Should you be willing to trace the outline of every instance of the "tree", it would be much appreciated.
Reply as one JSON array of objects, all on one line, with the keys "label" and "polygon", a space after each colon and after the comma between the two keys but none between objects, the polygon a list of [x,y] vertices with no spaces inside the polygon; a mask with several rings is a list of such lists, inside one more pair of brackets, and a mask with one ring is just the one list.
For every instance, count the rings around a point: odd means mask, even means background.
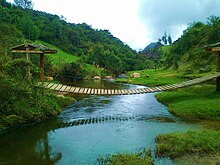
[{"label": "tree", "polygon": [[172,43],[172,39],[169,33],[168,39],[167,39],[170,46]]},{"label": "tree", "polygon": [[167,42],[167,37],[166,30],[164,34],[162,37],[162,40],[166,46]]},{"label": "tree", "polygon": [[160,44],[162,40],[159,38],[158,41]]},{"label": "tree", "polygon": [[19,6],[25,9],[32,9],[33,7],[33,5],[32,0],[14,0],[14,4],[17,6]]}]

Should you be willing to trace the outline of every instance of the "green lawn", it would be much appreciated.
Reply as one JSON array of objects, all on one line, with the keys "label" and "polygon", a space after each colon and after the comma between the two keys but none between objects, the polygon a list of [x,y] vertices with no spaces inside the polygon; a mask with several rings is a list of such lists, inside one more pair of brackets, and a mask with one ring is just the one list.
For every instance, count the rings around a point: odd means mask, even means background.
[{"label": "green lawn", "polygon": [[[169,70],[165,70],[159,69],[161,70],[145,70],[128,72],[127,74],[127,78],[121,78],[115,79],[115,82],[127,83],[132,84],[137,84],[149,86],[155,86],[172,84],[199,77],[209,74],[210,73],[196,74],[186,74],[188,75],[178,72],[177,70],[167,69]],[[140,78],[133,78],[131,75],[134,73],[140,73]]]},{"label": "green lawn", "polygon": [[165,92],[157,94],[156,96],[158,100],[168,106],[168,110],[172,113],[182,118],[190,120],[200,119],[213,120],[220,120],[220,92],[216,92],[215,90],[215,86],[213,85],[198,85],[196,86],[179,89],[175,91]]},{"label": "green lawn", "polygon": [[[67,53],[64,51],[55,46],[42,41],[41,41],[38,40],[33,43],[38,44],[43,44],[49,47],[57,50],[57,54],[51,54],[46,56],[49,56],[55,68],[59,69],[63,64],[68,63],[74,62],[78,60],[80,58],[71,54]],[[88,74],[87,78],[93,78],[95,76],[101,76],[101,68],[97,68],[94,66],[89,64],[83,63],[85,69],[88,71],[89,75]]]},{"label": "green lawn", "polygon": [[[129,77],[125,78],[119,78],[114,81],[119,82],[120,82],[136,84],[154,86],[162,85],[171,84],[183,81],[184,79],[180,77],[177,71],[171,70],[142,70],[140,71],[136,71],[128,72],[127,75]],[[139,78],[132,78],[130,75],[135,72],[140,74],[141,77]]]}]

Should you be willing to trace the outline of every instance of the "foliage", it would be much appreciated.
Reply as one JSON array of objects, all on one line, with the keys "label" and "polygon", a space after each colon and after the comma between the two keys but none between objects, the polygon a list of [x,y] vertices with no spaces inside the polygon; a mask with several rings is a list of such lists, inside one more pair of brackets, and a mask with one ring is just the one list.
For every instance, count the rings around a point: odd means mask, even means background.
[{"label": "foliage", "polygon": [[203,156],[207,156],[216,154],[220,154],[220,133],[216,131],[204,130],[200,131],[190,131],[183,133],[173,133],[164,135],[160,135],[156,137],[156,141],[157,143],[156,148],[156,152],[157,156],[161,157],[165,157],[170,156],[168,157],[174,158],[181,157],[185,155],[188,156],[194,155]]},{"label": "foliage", "polygon": [[35,87],[34,81],[30,81],[29,77],[27,73],[30,71],[30,73],[34,73],[37,71],[35,66],[31,63],[26,61],[23,59],[17,59],[8,62],[5,64],[0,73],[0,98],[1,102],[0,107],[0,127],[2,128],[12,126],[29,122],[35,122],[51,116],[55,115],[61,111],[60,107],[61,105],[59,99],[54,95],[45,91],[46,90]]},{"label": "foliage", "polygon": [[215,16],[210,16],[205,23],[203,22],[195,22],[191,23],[189,27],[184,31],[182,36],[170,46],[161,47],[160,49],[160,53],[163,60],[163,65],[165,68],[169,68],[173,67],[183,72],[187,72],[191,69],[191,72],[208,72],[212,70],[214,70],[216,62],[216,55],[211,53],[207,52],[204,51],[204,46],[209,44],[213,44],[219,42],[220,34],[220,18]]},{"label": "foliage", "polygon": [[83,67],[79,62],[71,62],[73,63],[68,63],[64,64],[58,74],[58,77],[57,78],[62,82],[69,82],[77,80],[81,80],[85,77],[87,72],[86,71]]},{"label": "foliage", "polygon": [[107,30],[97,30],[93,29],[88,25],[84,23],[80,24],[67,23],[65,20],[60,17],[42,12],[26,9],[8,4],[6,5],[2,3],[2,6],[0,6],[0,14],[1,16],[0,21],[1,21],[8,25],[12,25],[21,31],[25,38],[31,40],[41,40],[56,46],[68,53],[82,58],[84,62],[98,67],[104,68],[110,71],[116,75],[127,70],[142,69],[146,67],[146,61],[127,45],[114,36]]},{"label": "foliage", "polygon": [[15,59],[10,61],[5,64],[3,69],[6,74],[9,75],[14,78],[24,81],[28,81],[30,77],[29,78],[28,72],[32,72],[34,74],[38,72],[37,66],[36,68],[31,62],[27,61],[24,59]]},{"label": "foliage", "polygon": [[53,49],[57,50],[57,53],[55,54],[48,55],[46,54],[47,57],[51,59],[51,62],[56,69],[59,69],[63,64],[68,63],[75,62],[80,58],[71,54],[67,53],[66,52],[51,44],[49,44],[45,42],[38,40],[37,40],[33,43],[36,44],[43,44]]},{"label": "foliage", "polygon": [[19,6],[25,9],[27,8],[28,9],[32,9],[33,7],[33,5],[32,0],[14,0],[15,5],[18,6]]},{"label": "foliage", "polygon": [[[0,71],[2,66],[5,62],[6,62],[11,59],[12,56],[11,55],[8,51],[11,46],[19,44],[24,41],[23,35],[21,33],[15,26],[6,24],[5,23],[0,21]],[[1,7],[0,5],[0,9],[1,11]]]},{"label": "foliage", "polygon": [[156,96],[159,101],[167,105],[168,105],[168,110],[172,113],[183,118],[190,120],[201,119],[216,120],[220,120],[220,93],[215,91],[215,87],[211,85],[207,85],[205,86],[199,86],[180,89],[176,91],[161,93],[157,94]]},{"label": "foliage", "polygon": [[125,165],[123,164],[130,165],[134,165],[132,164],[141,165],[153,165],[153,159],[152,159],[150,150],[147,150],[145,151],[133,154],[121,154],[111,155],[103,158],[99,158],[98,160],[99,164],[103,165],[107,164],[108,165]]}]

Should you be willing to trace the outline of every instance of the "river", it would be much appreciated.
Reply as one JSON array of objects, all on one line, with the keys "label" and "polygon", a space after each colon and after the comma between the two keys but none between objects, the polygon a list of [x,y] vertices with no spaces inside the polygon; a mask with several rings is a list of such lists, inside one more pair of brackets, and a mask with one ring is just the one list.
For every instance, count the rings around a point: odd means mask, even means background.
[{"label": "river", "polygon": [[[5,133],[0,136],[0,164],[33,164],[31,165],[47,164],[70,165],[97,164],[97,158],[110,154],[137,152],[147,147],[151,147],[153,155],[155,148],[155,137],[160,134],[178,131],[185,131],[189,129],[197,129],[199,126],[185,123],[180,120],[168,112],[167,107],[157,101],[153,92],[148,94],[129,95],[109,96],[74,96],[79,100],[66,108],[58,117],[33,125],[10,129]],[[143,86],[137,85],[131,85],[115,84],[110,81],[86,81],[74,85],[87,87],[102,88],[115,88],[119,89],[130,88],[143,88]],[[154,157],[155,164],[175,164],[169,159],[159,159]],[[92,119],[88,124],[86,119]]]}]

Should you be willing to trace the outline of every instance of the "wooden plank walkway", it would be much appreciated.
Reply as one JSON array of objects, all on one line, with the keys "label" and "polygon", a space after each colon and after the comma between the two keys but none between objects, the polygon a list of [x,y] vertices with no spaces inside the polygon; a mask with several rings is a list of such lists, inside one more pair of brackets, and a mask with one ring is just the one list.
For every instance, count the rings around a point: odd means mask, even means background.
[{"label": "wooden plank walkway", "polygon": [[39,82],[37,86],[56,91],[73,93],[78,94],[97,95],[130,95],[146,93],[151,93],[169,90],[180,88],[197,84],[210,80],[215,78],[220,77],[220,73],[214,73],[216,74],[212,74],[202,77],[187,81],[169,85],[165,85],[156,87],[143,88],[135,89],[126,89],[122,90],[112,89],[96,89],[90,88],[74,87],[61,84],[58,84],[46,82]]}]

